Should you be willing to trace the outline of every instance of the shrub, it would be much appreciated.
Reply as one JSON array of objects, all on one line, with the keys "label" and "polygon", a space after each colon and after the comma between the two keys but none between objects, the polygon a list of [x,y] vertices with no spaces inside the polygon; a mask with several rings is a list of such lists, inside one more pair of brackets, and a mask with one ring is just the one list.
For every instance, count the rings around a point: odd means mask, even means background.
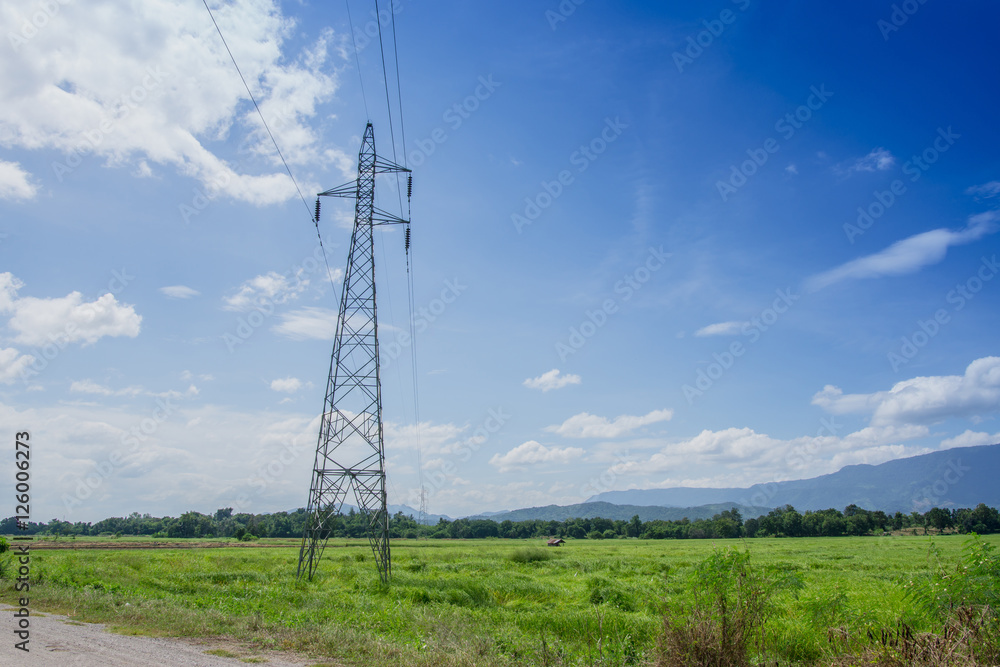
[{"label": "shrub", "polygon": [[707,665],[718,667],[749,667],[751,656],[760,649],[764,625],[771,612],[770,599],[778,582],[751,564],[749,552],[730,549],[716,549],[710,557],[696,565],[687,582],[691,597],[684,601],[668,601],[663,630],[658,646],[659,654],[656,664],[660,667],[693,667]]}]

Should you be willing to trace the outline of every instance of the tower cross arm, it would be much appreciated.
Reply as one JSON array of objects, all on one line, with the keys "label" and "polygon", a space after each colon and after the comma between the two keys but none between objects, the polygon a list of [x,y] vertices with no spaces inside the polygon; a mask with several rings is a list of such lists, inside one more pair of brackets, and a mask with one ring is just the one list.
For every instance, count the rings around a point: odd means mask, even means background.
[{"label": "tower cross arm", "polygon": [[327,196],[336,197],[355,198],[357,195],[357,180],[354,180],[347,183],[316,194],[319,196]]},{"label": "tower cross arm", "polygon": [[383,158],[377,156],[375,162],[375,173],[392,173],[396,172],[411,173],[413,170],[397,164]]},{"label": "tower cross arm", "polygon": [[376,207],[373,207],[372,223],[376,225],[397,224],[410,224],[410,220],[404,219],[382,210]]}]

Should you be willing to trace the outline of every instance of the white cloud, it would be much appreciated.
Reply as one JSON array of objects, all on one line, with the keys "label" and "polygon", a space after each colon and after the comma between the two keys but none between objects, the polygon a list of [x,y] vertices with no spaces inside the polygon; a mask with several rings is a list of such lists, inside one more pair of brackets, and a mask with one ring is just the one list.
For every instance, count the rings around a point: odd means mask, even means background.
[{"label": "white cloud", "polygon": [[873,150],[867,155],[859,159],[850,167],[849,171],[864,171],[868,172],[881,171],[885,171],[891,169],[895,163],[895,157],[886,149],[880,147]]},{"label": "white cloud", "polygon": [[281,379],[275,379],[270,384],[271,389],[278,392],[289,393],[296,393],[303,385],[302,381],[297,378],[291,377]]},{"label": "white cloud", "polygon": [[200,295],[200,292],[192,288],[182,285],[175,285],[173,286],[167,286],[159,288],[159,291],[170,298],[179,299],[186,299]]},{"label": "white cloud", "polygon": [[8,162],[0,160],[0,199],[32,199],[37,193],[37,186],[29,182],[29,174],[22,169],[19,163]]},{"label": "white cloud", "polygon": [[984,357],[970,363],[964,375],[917,377],[896,383],[890,390],[865,394],[844,394],[839,388],[828,385],[814,396],[812,402],[833,414],[872,413],[872,424],[880,425],[899,424],[927,424],[939,422],[949,418],[964,418],[985,416],[1000,413],[1000,357]]},{"label": "white cloud", "polygon": [[[71,521],[92,521],[133,511],[176,516],[191,509],[204,511],[241,504],[245,511],[282,511],[301,506],[305,502],[303,484],[308,484],[318,429],[318,416],[272,411],[233,411],[215,406],[195,406],[185,396],[173,396],[138,401],[128,406],[70,403],[20,410],[0,402],[0,422],[7,424],[32,424],[32,438],[45,443],[45,465],[32,470],[38,487],[60,490],[34,499],[39,516],[59,516]],[[0,479],[0,491],[13,493],[13,483]],[[87,477],[101,482],[87,491]]]},{"label": "white cloud", "polygon": [[963,376],[945,376],[917,377],[896,384],[877,408],[872,419],[872,423],[934,423],[948,418],[985,416],[1000,413],[1000,357],[984,357],[970,363]]},{"label": "white cloud", "polygon": [[949,247],[970,243],[996,231],[998,227],[994,224],[1000,217],[995,210],[971,216],[966,227],[957,231],[941,228],[915,235],[897,242],[880,252],[853,260],[833,269],[810,277],[806,282],[806,289],[815,291],[845,280],[904,275],[915,272],[923,267],[943,261]]},{"label": "white cloud", "polygon": [[745,323],[740,321],[728,321],[708,325],[698,330],[693,334],[697,337],[703,337],[719,335],[734,335],[738,334]]},{"label": "white cloud", "polygon": [[282,322],[273,328],[274,332],[295,340],[315,339],[320,340],[333,340],[336,334],[338,312],[329,309],[316,307],[307,307],[282,315]]},{"label": "white cloud", "polygon": [[839,415],[857,413],[869,413],[874,411],[882,400],[887,396],[888,392],[878,392],[870,394],[851,394],[845,395],[841,389],[832,385],[827,385],[813,396],[811,403],[820,407],[829,413]]},{"label": "white cloud", "polygon": [[70,391],[76,393],[84,393],[101,395],[106,396],[136,396],[140,394],[146,393],[141,386],[132,386],[117,390],[112,389],[89,380],[71,382]]},{"label": "white cloud", "polygon": [[546,431],[556,433],[564,437],[579,438],[617,438],[643,426],[672,419],[673,410],[668,409],[653,411],[643,416],[622,415],[612,420],[585,412],[572,416],[560,425],[545,427]]},{"label": "white cloud", "polygon": [[81,342],[85,345],[91,344],[105,336],[117,337],[121,336],[136,337],[140,331],[142,317],[136,313],[133,306],[119,303],[110,292],[91,302],[84,302],[80,292],[73,292],[65,297],[54,298],[18,297],[17,292],[24,284],[9,273],[2,273],[0,277],[0,312],[13,312],[8,325],[16,334],[15,341],[30,345],[42,345],[55,341],[61,341],[66,343]]},{"label": "white cloud", "polygon": [[539,389],[545,392],[552,390],[561,388],[573,384],[581,384],[581,378],[579,375],[571,374],[560,375],[559,369],[553,369],[537,377],[524,380],[523,385],[528,388]]},{"label": "white cloud", "polygon": [[285,276],[273,271],[255,277],[243,283],[235,294],[224,298],[224,310],[248,312],[260,304],[282,304],[295,299],[304,291],[309,284],[308,278],[303,278],[301,270],[292,281]]},{"label": "white cloud", "polygon": [[785,167],[785,171],[790,174],[795,175],[799,173],[797,166],[794,164],[790,164]]},{"label": "white cloud", "polygon": [[[405,449],[421,449],[423,453],[429,455],[450,454],[463,444],[459,439],[467,428],[449,423],[441,424],[434,424],[430,422],[421,422],[418,426],[414,424],[400,424],[392,422],[385,422],[384,427],[385,439],[388,449],[396,450]],[[431,466],[429,461],[424,461],[424,468]]]},{"label": "white cloud", "polygon": [[36,359],[30,355],[21,355],[17,349],[13,348],[0,348],[0,383],[11,385]]},{"label": "white cloud", "polygon": [[[280,202],[295,196],[295,188],[282,169],[225,48],[201,3],[153,0],[132,5],[110,0],[94,0],[86,3],[60,3],[43,28],[26,43],[0,50],[0,123],[10,129],[8,144],[29,150],[54,149],[69,155],[96,156],[110,166],[132,166],[140,176],[159,164],[196,179],[211,192],[259,205]],[[306,121],[318,114],[317,105],[331,99],[337,89],[336,66],[327,55],[335,36],[327,29],[311,47],[298,54],[283,52],[285,42],[297,28],[273,0],[237,0],[216,6],[215,16],[288,161],[294,164],[334,164],[342,169],[352,162],[342,151],[321,150],[322,142]],[[241,152],[255,163],[235,167],[212,152],[232,135],[247,139]],[[0,24],[20,25],[25,19],[14,3],[0,8]]]},{"label": "white cloud", "polygon": [[958,447],[970,447],[987,445],[1000,444],[1000,432],[991,434],[984,432],[976,432],[968,429],[957,436],[943,440],[940,445],[941,449],[948,449]]},{"label": "white cloud", "polygon": [[532,439],[514,448],[502,455],[496,454],[490,459],[489,464],[498,468],[501,473],[522,468],[529,465],[548,463],[568,463],[578,458],[584,454],[584,450],[576,447],[560,448],[556,447],[548,448]]},{"label": "white cloud", "polygon": [[693,437],[668,444],[645,460],[632,459],[618,466],[618,473],[632,477],[665,472],[674,474],[685,472],[685,477],[658,481],[654,486],[741,486],[764,482],[806,478],[833,472],[845,466],[860,463],[876,464],[907,455],[915,455],[932,451],[928,448],[908,447],[902,443],[925,437],[930,433],[925,426],[906,425],[868,427],[841,437],[834,433],[837,429],[822,428],[815,436],[781,439],[747,428],[730,428],[717,431],[705,430]]},{"label": "white cloud", "polygon": [[1000,181],[992,181],[981,185],[969,187],[966,191],[967,194],[975,195],[979,199],[988,199],[1000,195]]}]

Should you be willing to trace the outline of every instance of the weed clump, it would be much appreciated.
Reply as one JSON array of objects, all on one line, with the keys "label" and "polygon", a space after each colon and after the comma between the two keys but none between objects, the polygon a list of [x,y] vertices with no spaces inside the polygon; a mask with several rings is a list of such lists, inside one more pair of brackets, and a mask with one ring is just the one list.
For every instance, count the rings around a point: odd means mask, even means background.
[{"label": "weed clump", "polygon": [[555,558],[555,554],[551,551],[547,551],[543,549],[535,547],[522,547],[514,550],[508,557],[512,562],[519,563],[527,563],[545,561]]},{"label": "weed clump", "polygon": [[663,630],[658,647],[657,667],[748,667],[752,656],[758,652],[762,644],[763,626],[772,612],[770,601],[778,580],[752,565],[749,552],[731,548],[715,550],[711,556],[695,566],[687,582],[691,597],[681,600],[668,601]]}]

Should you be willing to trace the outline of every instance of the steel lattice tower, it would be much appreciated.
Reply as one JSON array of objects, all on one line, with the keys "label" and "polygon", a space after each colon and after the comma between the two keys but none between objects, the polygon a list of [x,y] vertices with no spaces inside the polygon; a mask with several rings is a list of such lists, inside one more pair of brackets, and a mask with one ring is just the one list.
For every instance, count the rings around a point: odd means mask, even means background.
[{"label": "steel lattice tower", "polygon": [[[352,488],[359,510],[366,517],[368,537],[374,553],[381,581],[387,582],[391,573],[385,477],[381,395],[379,371],[373,230],[376,225],[410,223],[375,207],[374,200],[376,174],[411,171],[376,156],[372,123],[367,123],[359,155],[357,180],[318,195],[355,198],[355,220],[346,269],[322,417],[312,475],[305,526],[298,564],[298,577],[305,573],[311,579],[315,573],[335,520]],[[317,198],[316,220],[319,216],[319,202]]]}]

